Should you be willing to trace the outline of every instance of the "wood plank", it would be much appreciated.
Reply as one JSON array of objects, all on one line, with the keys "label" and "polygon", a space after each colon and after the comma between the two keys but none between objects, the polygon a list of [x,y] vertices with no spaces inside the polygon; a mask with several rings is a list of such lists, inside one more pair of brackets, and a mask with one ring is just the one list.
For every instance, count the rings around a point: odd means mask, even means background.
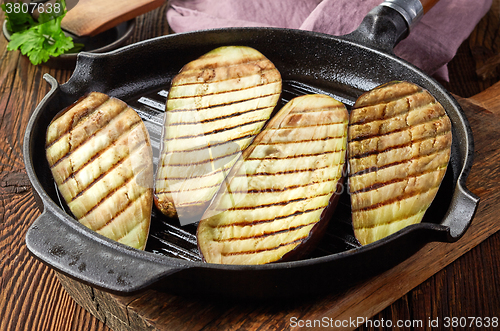
[{"label": "wood plank", "polygon": [[491,9],[486,15],[478,24],[469,38],[469,44],[477,66],[475,68],[478,75],[484,82],[491,81],[496,82],[500,77],[500,2],[496,1],[493,1]]},{"label": "wood plank", "polygon": [[119,1],[109,0],[79,0],[75,7],[68,11],[61,24],[64,29],[78,36],[94,36],[129,20],[153,10],[164,4],[165,0],[123,0]]},{"label": "wood plank", "polygon": [[500,84],[496,82],[496,84],[484,91],[469,99],[464,102],[469,102],[477,106],[495,114],[500,115],[500,110],[498,106],[500,103]]}]

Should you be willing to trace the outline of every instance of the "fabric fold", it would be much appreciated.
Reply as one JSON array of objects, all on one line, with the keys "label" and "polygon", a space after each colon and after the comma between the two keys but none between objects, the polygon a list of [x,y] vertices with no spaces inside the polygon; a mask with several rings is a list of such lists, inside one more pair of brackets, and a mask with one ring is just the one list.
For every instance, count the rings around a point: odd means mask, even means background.
[{"label": "fabric fold", "polygon": [[[215,28],[236,27],[276,27],[314,31],[338,36],[350,33],[356,29],[369,11],[384,1],[380,0],[251,0],[171,0],[167,15],[167,19],[173,32],[183,32]],[[492,4],[492,0],[440,0],[422,19],[413,29],[409,37],[399,43],[394,50],[395,54],[420,68],[429,74],[444,80],[448,80],[448,73],[446,65],[455,55],[462,42],[466,40],[482,17],[486,14]]]}]

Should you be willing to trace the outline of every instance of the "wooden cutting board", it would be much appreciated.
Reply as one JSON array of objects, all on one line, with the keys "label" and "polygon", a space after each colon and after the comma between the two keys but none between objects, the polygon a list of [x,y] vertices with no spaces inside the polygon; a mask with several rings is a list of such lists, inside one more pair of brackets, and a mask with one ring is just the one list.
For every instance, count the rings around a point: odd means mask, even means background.
[{"label": "wooden cutting board", "polygon": [[[252,304],[241,302],[215,302],[213,297],[205,301],[182,297],[150,290],[135,296],[118,296],[95,289],[59,274],[58,278],[65,289],[76,302],[85,308],[115,331],[170,330],[226,330],[240,328],[251,330],[273,330],[294,329],[290,323],[290,318],[299,316],[304,320],[316,320],[325,318],[342,321],[362,317],[368,318],[377,314],[420,284],[496,232],[500,230],[498,219],[500,212],[500,191],[497,186],[500,181],[500,101],[500,82],[487,90],[469,99],[458,99],[472,127],[475,143],[475,161],[466,186],[481,199],[477,213],[464,237],[454,243],[445,243],[433,242],[426,245],[416,254],[389,270],[341,293],[328,293],[315,300],[306,300],[296,303],[264,303]],[[345,326],[342,330],[355,329]]]},{"label": "wooden cutting board", "polygon": [[119,24],[155,9],[165,3],[165,0],[78,0],[77,5],[68,11],[62,22],[63,29],[78,36],[94,36],[100,33],[116,26]]}]

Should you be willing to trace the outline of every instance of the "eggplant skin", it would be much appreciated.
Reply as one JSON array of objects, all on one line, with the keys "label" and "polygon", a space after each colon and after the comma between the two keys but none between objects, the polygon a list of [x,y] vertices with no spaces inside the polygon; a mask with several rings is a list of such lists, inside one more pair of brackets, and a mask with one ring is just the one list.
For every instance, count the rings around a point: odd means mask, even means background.
[{"label": "eggplant skin", "polygon": [[186,64],[173,79],[167,100],[160,158],[155,179],[155,204],[160,211],[169,217],[178,217],[181,225],[198,222],[200,218],[231,168],[241,153],[251,142],[268,120],[280,97],[282,84],[281,75],[272,62],[254,48],[241,46],[228,46],[215,49],[195,60]]},{"label": "eggplant skin", "polygon": [[46,135],[46,156],[55,181],[60,192],[74,216],[81,223],[99,234],[134,248],[144,250],[149,232],[153,199],[153,170],[152,149],[147,129],[138,114],[124,102],[118,99],[109,97],[102,93],[92,92],[61,112],[49,125]]},{"label": "eggplant skin", "polygon": [[251,265],[293,260],[306,256],[322,236],[343,188],[342,181],[346,160],[348,112],[342,103],[326,95],[307,95],[293,98],[274,116],[246,150],[231,171],[218,193],[198,224],[197,237],[199,250],[204,260],[210,263]]},{"label": "eggplant skin", "polygon": [[350,115],[348,152],[349,166],[349,187],[352,210],[352,219],[355,236],[362,245],[377,241],[410,225],[420,223],[426,211],[434,199],[446,172],[451,153],[452,136],[451,123],[444,109],[429,92],[412,83],[399,81],[385,84],[366,93],[357,100]]}]

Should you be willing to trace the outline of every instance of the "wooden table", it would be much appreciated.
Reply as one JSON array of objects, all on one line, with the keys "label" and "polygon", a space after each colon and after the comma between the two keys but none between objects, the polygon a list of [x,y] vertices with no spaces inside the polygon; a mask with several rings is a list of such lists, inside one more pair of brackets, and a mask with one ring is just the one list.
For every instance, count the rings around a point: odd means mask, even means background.
[{"label": "wooden table", "polygon": [[[56,273],[29,255],[24,242],[25,231],[39,215],[24,167],[22,153],[23,134],[31,113],[50,88],[41,77],[47,72],[62,83],[69,79],[72,71],[51,69],[43,66],[34,67],[17,52],[7,52],[5,39],[0,38],[0,273],[0,330],[79,330],[92,331],[103,330],[184,329],[188,330],[269,329],[277,330],[294,328],[293,317],[305,320],[327,317],[344,320],[354,316],[371,318],[373,326],[363,325],[360,330],[390,329],[375,326],[400,321],[422,321],[426,327],[430,320],[438,319],[442,327],[445,318],[500,317],[500,237],[498,219],[500,212],[500,192],[497,187],[500,179],[500,141],[495,139],[500,135],[500,85],[487,89],[500,78],[495,74],[485,81],[479,79],[475,73],[476,62],[481,65],[496,49],[494,38],[485,33],[494,24],[498,24],[499,1],[495,0],[494,10],[463,45],[450,65],[451,82],[444,85],[454,93],[471,99],[459,99],[473,127],[476,143],[476,161],[467,184],[482,200],[474,222],[464,238],[454,244],[428,244],[413,258],[369,282],[364,283],[343,293],[327,294],[317,299],[277,304],[267,303],[256,305],[232,305],[196,301],[150,291],[135,297],[118,297],[87,287]],[[139,18],[138,26],[129,43],[168,33],[164,6]],[[422,258],[428,262],[424,268],[420,268]],[[424,330],[410,327],[401,329]]]}]

